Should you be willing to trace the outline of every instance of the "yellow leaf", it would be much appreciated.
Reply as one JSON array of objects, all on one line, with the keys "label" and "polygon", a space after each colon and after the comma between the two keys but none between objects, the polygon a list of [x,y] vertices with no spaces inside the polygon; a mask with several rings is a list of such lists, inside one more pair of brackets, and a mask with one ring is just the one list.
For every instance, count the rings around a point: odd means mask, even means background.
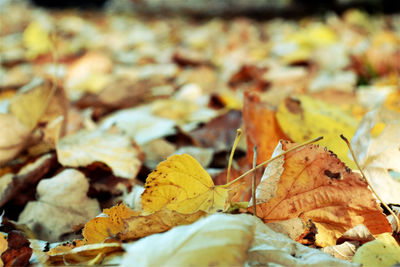
[{"label": "yellow leaf", "polygon": [[49,32],[37,21],[32,21],[25,30],[23,34],[23,40],[24,44],[27,49],[27,56],[30,60],[42,54],[48,53],[51,49],[52,43],[49,37]]},{"label": "yellow leaf", "polygon": [[87,223],[84,228],[82,233],[87,244],[100,243],[107,239],[109,237],[111,237],[123,231],[124,229],[124,224],[123,220],[130,217],[134,216],[138,216],[141,212],[134,211],[129,208],[123,204],[121,204],[108,209],[102,211],[109,217],[98,217],[93,219]]},{"label": "yellow leaf", "polygon": [[65,265],[66,263],[73,264],[79,263],[79,265],[91,265],[100,261],[107,255],[114,252],[121,251],[122,248],[120,243],[102,243],[100,244],[94,244],[75,246],[69,246],[64,249],[56,249],[64,246],[61,245],[55,249],[50,250],[47,254],[50,256],[46,264],[57,265]]},{"label": "yellow leaf", "polygon": [[227,207],[228,189],[221,186],[215,186],[210,176],[194,158],[187,154],[175,155],[160,163],[155,171],[152,172],[147,178],[145,186],[145,190],[142,195],[142,206],[144,211],[149,212],[157,211],[165,207],[170,210],[174,210],[180,213],[187,214],[193,213],[201,210],[207,212],[225,211]]},{"label": "yellow leaf", "polygon": [[400,90],[393,92],[388,95],[384,103],[384,105],[387,109],[400,113]]},{"label": "yellow leaf", "polygon": [[400,247],[397,243],[395,239],[388,233],[386,233],[381,235],[375,240],[367,243],[360,247],[356,252],[353,258],[353,262],[360,263],[363,267],[374,266],[392,266],[398,264],[400,261]]},{"label": "yellow leaf", "polygon": [[165,208],[152,214],[144,214],[144,212],[134,211],[122,204],[108,209],[102,211],[109,217],[98,217],[93,219],[86,224],[83,230],[84,239],[86,244],[100,243],[115,237],[120,240],[131,240],[166,231],[175,226],[192,223],[207,213],[201,211],[191,214],[181,214],[177,212],[166,209]]},{"label": "yellow leaf", "polygon": [[[0,234],[0,255],[5,251],[6,251],[8,247],[8,243],[3,234],[1,232]],[[1,258],[0,259],[0,266],[3,266],[4,264]]]},{"label": "yellow leaf", "polygon": [[279,105],[277,115],[278,122],[285,134],[294,141],[300,143],[310,139],[316,136],[324,136],[324,139],[320,141],[320,144],[335,152],[342,161],[351,168],[355,167],[354,163],[348,156],[348,149],[345,143],[339,136],[342,134],[350,139],[354,135],[358,122],[355,118],[334,106],[307,96],[300,96],[297,98],[288,98]]}]

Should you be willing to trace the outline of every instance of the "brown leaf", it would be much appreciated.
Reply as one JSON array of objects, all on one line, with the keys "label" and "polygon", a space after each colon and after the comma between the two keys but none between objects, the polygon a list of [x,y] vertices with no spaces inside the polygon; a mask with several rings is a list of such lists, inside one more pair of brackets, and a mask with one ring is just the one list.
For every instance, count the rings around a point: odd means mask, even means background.
[{"label": "brown leaf", "polygon": [[243,121],[245,126],[247,142],[247,153],[249,161],[253,161],[253,146],[257,146],[257,164],[268,160],[271,156],[279,140],[284,138],[285,136],[278,124],[275,114],[276,112],[272,106],[261,102],[260,97],[254,92],[247,91],[244,95],[243,116]]},{"label": "brown leaf", "polygon": [[[365,224],[372,234],[391,232],[391,228],[386,218],[368,188],[366,183],[359,174],[351,172],[333,153],[325,150],[321,147],[314,145],[309,145],[299,150],[288,153],[283,159],[284,163],[273,170],[268,166],[257,189],[258,197],[257,214],[266,222],[274,222],[298,217],[306,221],[311,220],[317,226],[316,244],[320,246],[334,245],[337,239],[347,230],[359,224]],[[286,150],[293,146],[293,143],[281,141],[279,146]],[[274,172],[274,177],[269,175]]]},{"label": "brown leaf", "polygon": [[9,233],[7,238],[8,244],[8,249],[2,253],[1,258],[3,262],[5,267],[9,267],[26,266],[29,264],[29,260],[32,254],[32,250],[29,245],[31,244],[26,237],[19,231],[14,230]]},{"label": "brown leaf", "polygon": [[56,162],[56,158],[54,154],[45,154],[24,166],[19,172],[15,174],[11,173],[6,174],[0,177],[0,207],[4,206],[8,201],[14,200],[14,205],[24,205],[30,198],[34,196],[33,192],[36,185],[39,181],[50,169]]},{"label": "brown leaf", "polygon": [[234,141],[236,129],[240,128],[241,122],[241,112],[232,110],[225,114],[217,117],[213,119],[207,123],[202,127],[191,132],[189,134],[200,146],[205,147],[211,147],[215,149],[215,151],[229,151]]},{"label": "brown leaf", "polygon": [[139,215],[129,218],[124,221],[124,228],[123,232],[118,235],[123,240],[130,240],[139,238],[153,234],[163,232],[168,230],[175,226],[181,225],[190,224],[196,221],[200,218],[206,215],[206,212],[200,211],[190,214],[184,214],[164,208],[156,212],[149,215]]}]

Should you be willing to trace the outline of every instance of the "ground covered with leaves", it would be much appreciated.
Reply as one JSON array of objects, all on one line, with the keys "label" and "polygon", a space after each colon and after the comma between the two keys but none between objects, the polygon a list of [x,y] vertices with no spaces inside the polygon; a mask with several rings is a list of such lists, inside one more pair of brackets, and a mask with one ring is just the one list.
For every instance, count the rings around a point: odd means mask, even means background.
[{"label": "ground covered with leaves", "polygon": [[[0,127],[0,206],[3,211],[0,238],[1,259],[4,266],[41,265],[193,266],[247,266],[272,264],[278,266],[388,266],[400,263],[399,229],[400,193],[400,15],[370,15],[358,10],[348,10],[342,14],[329,14],[292,20],[276,19],[257,21],[242,17],[198,19],[181,16],[161,17],[111,11],[43,10],[19,0],[1,5]],[[351,155],[346,140],[350,141],[359,169]]]}]

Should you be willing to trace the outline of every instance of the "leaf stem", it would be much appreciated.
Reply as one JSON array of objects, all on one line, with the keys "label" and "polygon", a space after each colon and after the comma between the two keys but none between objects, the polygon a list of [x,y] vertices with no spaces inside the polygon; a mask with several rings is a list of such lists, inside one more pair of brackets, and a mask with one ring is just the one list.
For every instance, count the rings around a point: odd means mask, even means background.
[{"label": "leaf stem", "polygon": [[304,146],[318,141],[324,138],[321,136],[319,137],[318,137],[300,144],[293,147],[270,159],[261,163],[255,167],[247,171],[235,179],[231,181],[226,184],[221,186],[221,187],[225,188],[229,187],[236,182],[257,169],[262,167],[267,164],[288,153],[299,148]]},{"label": "leaf stem", "polygon": [[389,212],[393,215],[397,225],[396,230],[397,234],[400,230],[400,223],[399,219],[395,213],[393,211],[380,197],[374,189],[364,173],[361,168],[356,157],[351,145],[347,138],[345,137],[341,134],[340,136],[346,143],[350,151],[354,161],[362,176],[365,180],[370,188],[372,192],[376,197]]},{"label": "leaf stem", "polygon": [[[252,197],[253,211],[253,215],[257,217],[256,202],[256,196],[255,192],[256,186],[256,172],[253,172],[252,183]],[[253,146],[253,164],[252,168],[254,168],[256,167],[257,157],[257,146]]]},{"label": "leaf stem", "polygon": [[240,139],[240,138],[242,134],[242,130],[237,128],[236,135],[232,148],[229,159],[228,164],[228,168],[227,173],[226,182],[229,183],[230,177],[231,168],[233,159],[233,156]]}]

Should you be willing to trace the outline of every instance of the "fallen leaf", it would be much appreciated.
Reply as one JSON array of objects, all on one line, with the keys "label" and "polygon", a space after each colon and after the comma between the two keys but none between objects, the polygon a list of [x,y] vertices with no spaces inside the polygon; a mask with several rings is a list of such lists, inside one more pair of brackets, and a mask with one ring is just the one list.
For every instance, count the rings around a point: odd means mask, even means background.
[{"label": "fallen leaf", "polygon": [[0,123],[2,127],[0,134],[0,165],[2,165],[13,159],[16,156],[24,149],[30,136],[30,129],[18,120],[14,115],[8,114],[0,114]]},{"label": "fallen leaf", "polygon": [[25,30],[23,34],[23,40],[24,44],[27,49],[27,57],[30,59],[36,58],[38,56],[50,52],[53,45],[50,39],[49,33],[49,29],[46,28],[46,25],[41,24],[39,21],[32,21]]},{"label": "fallen leaf", "polygon": [[322,251],[335,257],[336,258],[346,260],[352,260],[353,257],[356,252],[357,249],[360,245],[360,243],[356,241],[346,241],[343,243],[338,245],[330,246],[323,248]]},{"label": "fallen leaf", "polygon": [[375,238],[364,224],[360,224],[348,230],[339,238],[337,242],[340,243],[344,241],[357,241],[363,243],[375,240]]},{"label": "fallen leaf", "polygon": [[[391,232],[391,228],[385,216],[360,175],[352,172],[339,160],[335,154],[315,145],[309,145],[301,149],[291,152],[268,165],[256,192],[257,202],[257,214],[266,222],[274,222],[299,217],[306,223],[310,218],[316,226],[318,231],[315,244],[323,247],[336,244],[336,240],[347,230],[359,224],[365,224],[372,234],[378,234],[386,232]],[[293,146],[293,143],[281,141],[272,155],[276,155]]]},{"label": "fallen leaf", "polygon": [[400,246],[393,237],[388,233],[377,236],[377,240],[369,242],[360,247],[356,252],[352,260],[354,262],[359,263],[366,267],[373,266],[392,266],[398,264],[400,261]]},{"label": "fallen leaf", "polygon": [[209,166],[213,158],[214,152],[212,148],[205,148],[193,146],[185,146],[181,147],[171,154],[174,155],[188,154],[197,160],[202,166],[207,167]]},{"label": "fallen leaf", "polygon": [[[137,266],[159,266],[157,265],[169,266],[243,266],[247,256],[247,252],[253,239],[253,221],[248,218],[251,216],[238,216],[222,214],[216,214],[204,218],[190,225],[180,226],[176,227],[165,233],[156,235],[152,235],[133,243],[124,244],[123,247],[127,251],[120,266],[131,266],[133,261]],[[161,246],[154,246],[154,244],[164,244]]]},{"label": "fallen leaf", "polygon": [[165,139],[161,138],[159,138],[151,141],[141,146],[141,148],[145,156],[145,163],[144,161],[145,166],[149,168],[150,169],[154,169],[157,167],[158,163],[165,159],[176,151],[177,147],[174,143],[166,141]]},{"label": "fallen leaf", "polygon": [[182,214],[178,212],[164,208],[160,210],[148,215],[142,213],[131,217],[124,220],[124,230],[117,236],[123,240],[129,240],[136,239],[154,234],[164,232],[176,226],[181,225],[190,224],[196,221],[207,214],[203,211],[198,211],[194,213],[188,214]]},{"label": "fallen leaf", "polygon": [[90,79],[92,75],[99,77],[101,75],[105,76],[109,72],[111,71],[112,66],[112,62],[108,56],[104,53],[92,51],[85,54],[72,63],[69,67],[65,79],[65,84],[66,90],[70,98],[76,100],[80,98],[85,91],[98,92],[104,88],[106,84],[103,82],[99,87],[96,83],[95,85],[88,83],[85,85],[84,83]]},{"label": "fallen leaf", "polygon": [[211,120],[202,127],[192,131],[188,134],[198,143],[199,146],[213,148],[215,152],[225,151],[229,151],[235,139],[235,135],[236,129],[240,128],[241,124],[241,112],[232,110]]},{"label": "fallen leaf", "polygon": [[39,181],[50,169],[56,162],[56,158],[54,154],[45,154],[21,168],[16,174],[12,173],[8,173],[0,177],[0,207],[2,207],[7,203],[12,200],[14,200],[14,205],[24,205],[34,193],[29,193],[30,189],[33,189]]},{"label": "fallen leaf", "polygon": [[[270,229],[254,216],[246,215],[212,214],[190,225],[178,226],[163,234],[152,235],[133,243],[128,243],[123,245],[126,251],[121,266],[130,266],[133,261],[138,266],[164,265],[169,266],[215,266],[246,266],[275,264],[283,266],[318,266],[322,265],[329,266],[357,266],[356,264],[336,259],[329,255],[314,249],[306,247]],[[163,244],[163,246],[154,246],[154,244]],[[148,251],[151,246],[151,253]]]},{"label": "fallen leaf", "polygon": [[30,243],[28,239],[19,231],[14,230],[9,232],[7,238],[8,247],[1,255],[1,259],[3,262],[5,267],[21,266],[25,266],[29,264],[29,260],[32,254],[32,250],[30,247]]},{"label": "fallen leaf", "polygon": [[284,135],[278,124],[275,114],[276,112],[273,107],[261,102],[260,98],[256,93],[247,91],[244,95],[243,114],[243,121],[245,128],[247,143],[247,156],[252,164],[253,156],[253,146],[257,146],[257,165],[269,159],[274,151],[276,144],[279,140],[284,138]]},{"label": "fallen leaf", "polygon": [[307,96],[300,96],[297,98],[288,98],[279,105],[276,116],[279,124],[285,134],[295,142],[301,143],[310,139],[314,136],[324,136],[324,138],[320,143],[336,153],[340,159],[352,168],[356,166],[348,156],[348,149],[345,143],[339,137],[340,133],[348,138],[352,137],[356,130],[357,120],[348,114],[342,111],[335,106],[311,98]]},{"label": "fallen leaf", "polygon": [[38,200],[33,202],[29,202],[19,217],[18,223],[25,224],[34,231],[38,239],[47,240],[53,242],[59,240],[63,234],[69,233],[73,232],[73,226],[85,223],[89,220],[97,215],[100,211],[97,200],[90,199],[86,196],[89,187],[89,183],[83,174],[73,169],[67,169],[52,178],[40,181],[37,187]]},{"label": "fallen leaf", "polygon": [[74,134],[65,137],[60,140],[56,147],[57,154],[59,162],[65,166],[77,167],[86,166],[97,161],[104,163],[110,167],[115,175],[121,177],[129,179],[134,179],[139,171],[141,165],[140,156],[140,152],[136,146],[131,141],[129,137],[120,134],[116,134],[105,132],[98,130],[90,131],[86,130],[82,130]]},{"label": "fallen leaf", "polygon": [[200,210],[207,212],[213,212],[226,210],[227,206],[228,189],[221,186],[215,186],[210,176],[194,158],[186,154],[181,155],[175,155],[168,158],[159,164],[156,170],[151,173],[146,179],[145,190],[142,195],[142,207],[145,212],[152,212],[157,211],[165,207],[183,214],[188,214],[196,212]]},{"label": "fallen leaf", "polygon": [[134,211],[129,208],[123,204],[121,204],[108,209],[103,210],[103,212],[107,217],[97,217],[86,223],[84,228],[82,232],[86,244],[102,243],[104,241],[108,238],[112,238],[117,234],[122,232],[124,229],[124,220],[131,217],[136,216],[140,214],[140,212]]},{"label": "fallen leaf", "polygon": [[101,263],[105,256],[122,250],[120,243],[102,243],[98,244],[91,244],[68,248],[64,252],[59,252],[51,250],[48,252],[49,258],[46,264],[57,265],[66,265],[70,264],[89,265],[97,264]]},{"label": "fallen leaf", "polygon": [[253,242],[249,250],[246,262],[246,266],[264,266],[268,265],[285,266],[335,266],[339,267],[344,266],[358,266],[356,264],[334,258],[331,256],[318,250],[304,246],[282,234],[275,232],[254,216],[244,215],[240,215],[243,219],[251,221],[255,225]]},{"label": "fallen leaf", "polygon": [[[6,251],[8,247],[8,243],[3,234],[1,232],[0,234],[0,255],[5,251]],[[0,266],[4,266],[4,263],[0,257]]]},{"label": "fallen leaf", "polygon": [[[43,147],[38,154],[49,151],[51,149],[53,149],[58,140],[65,134],[68,110],[68,101],[63,89],[52,86],[50,82],[46,82],[42,80],[33,81],[25,87],[21,88],[19,92],[11,99],[10,106],[10,113],[14,114],[15,116],[31,130],[35,129],[42,133],[36,148]],[[36,149],[32,147],[29,149],[33,150]]]},{"label": "fallen leaf", "polygon": [[156,116],[151,113],[151,106],[141,106],[135,108],[127,109],[116,112],[106,117],[100,124],[100,129],[105,130],[115,126],[134,140],[137,144],[142,145],[153,140],[176,133],[175,128],[176,124],[173,120]]},{"label": "fallen leaf", "polygon": [[362,169],[369,180],[374,189],[382,199],[386,203],[400,204],[400,196],[398,193],[400,189],[400,182],[393,179],[389,171],[391,170],[400,172],[400,122],[398,113],[390,114],[383,106],[382,108],[373,110],[366,114],[360,124],[351,142],[356,156]]}]

